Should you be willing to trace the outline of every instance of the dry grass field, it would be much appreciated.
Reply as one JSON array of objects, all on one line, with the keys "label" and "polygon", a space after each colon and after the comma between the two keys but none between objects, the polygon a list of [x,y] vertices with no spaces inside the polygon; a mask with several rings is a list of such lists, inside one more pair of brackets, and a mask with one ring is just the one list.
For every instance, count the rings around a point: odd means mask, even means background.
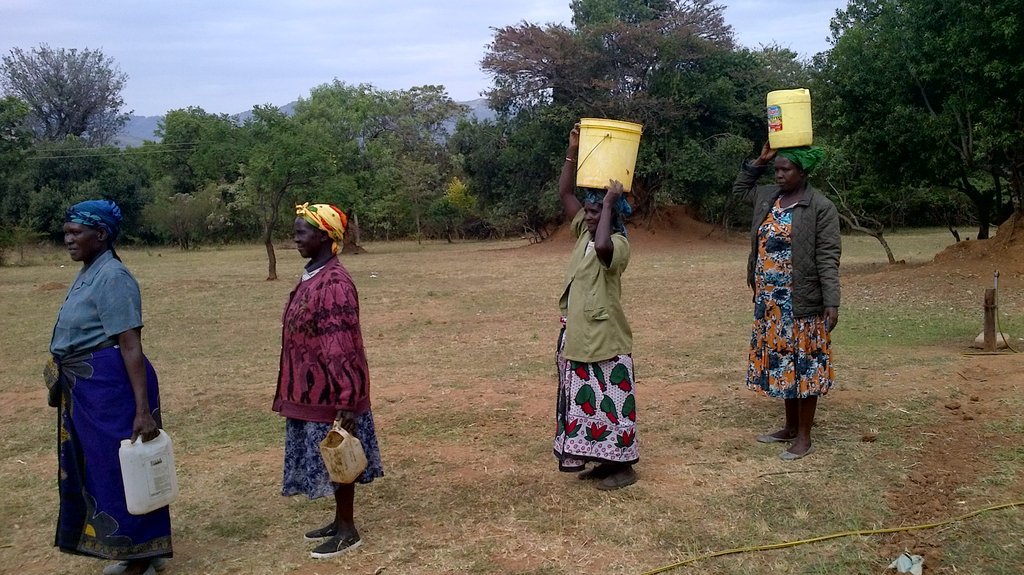
[{"label": "dry grass field", "polygon": [[[553,346],[558,327],[557,292],[571,246],[562,235],[537,246],[524,242],[367,244],[367,253],[342,258],[358,284],[371,371],[373,404],[387,476],[356,492],[356,515],[364,547],[332,561],[311,561],[301,533],[326,521],[333,503],[279,496],[283,421],[270,410],[279,350],[280,313],[303,263],[285,244],[278,252],[281,281],[265,282],[265,252],[258,246],[211,248],[185,253],[169,249],[123,250],[122,257],[141,282],[145,315],[144,346],[160,377],[165,427],[174,439],[181,495],[172,508],[175,554],[166,574],[640,574],[718,550],[808,539],[841,531],[908,526],[945,520],[983,507],[1021,500],[1024,480],[1024,354],[971,355],[968,344],[981,329],[982,295],[1000,268],[1000,321],[1019,349],[1024,343],[1024,288],[1021,244],[994,254],[980,242],[942,252],[952,238],[940,230],[897,234],[888,239],[903,265],[889,266],[873,238],[844,237],[842,312],[834,340],[838,385],[819,405],[814,455],[794,463],[779,461],[780,446],[758,445],[753,437],[780,424],[782,404],[754,396],[743,387],[751,310],[744,275],[747,244],[741,236],[723,238],[684,224],[633,233],[633,259],[624,281],[625,305],[634,330],[641,451],[639,484],[606,494],[558,471],[551,453],[555,384]],[[55,315],[77,267],[57,248],[28,255],[28,265],[0,268],[0,572],[22,575],[99,573],[102,562],[60,554],[52,545],[56,509],[54,413],[47,405],[40,376]],[[671,571],[682,574],[880,574],[903,549],[925,556],[928,574],[1018,574],[1024,564],[1024,508],[1011,507],[933,529],[833,539],[825,542],[705,559]]]}]

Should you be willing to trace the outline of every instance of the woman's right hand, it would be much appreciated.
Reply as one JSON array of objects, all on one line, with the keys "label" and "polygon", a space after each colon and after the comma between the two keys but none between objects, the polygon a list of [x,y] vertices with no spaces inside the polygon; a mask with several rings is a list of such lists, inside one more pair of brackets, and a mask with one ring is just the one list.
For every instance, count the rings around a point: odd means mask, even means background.
[{"label": "woman's right hand", "polygon": [[141,413],[136,413],[133,423],[133,430],[131,442],[135,442],[140,436],[143,442],[151,441],[159,435],[159,428],[151,413],[145,412]]},{"label": "woman's right hand", "polygon": [[770,141],[766,141],[763,146],[760,155],[754,163],[757,166],[765,166],[775,158],[777,154],[777,150],[770,148]]},{"label": "woman's right hand", "polygon": [[567,157],[575,158],[578,151],[580,139],[580,124],[576,122],[569,134]]},{"label": "woman's right hand", "polygon": [[619,199],[624,192],[623,184],[617,180],[611,179],[609,181],[609,185],[603,199],[603,205],[610,208],[614,208]]}]

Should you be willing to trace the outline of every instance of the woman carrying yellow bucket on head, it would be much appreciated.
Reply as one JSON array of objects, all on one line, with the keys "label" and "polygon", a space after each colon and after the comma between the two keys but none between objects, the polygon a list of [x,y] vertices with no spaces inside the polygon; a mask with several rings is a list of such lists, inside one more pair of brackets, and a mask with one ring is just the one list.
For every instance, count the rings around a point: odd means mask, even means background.
[{"label": "woman carrying yellow bucket on head", "polygon": [[[619,179],[605,177],[603,184],[588,184],[582,203],[575,194],[575,185],[578,181],[577,163],[584,164],[583,150],[588,150],[586,163],[595,158],[593,150],[604,143],[587,148],[581,145],[581,127],[578,123],[570,132],[568,148],[559,181],[559,195],[566,217],[571,218],[571,228],[576,238],[559,303],[563,322],[556,349],[559,384],[556,405],[556,432],[553,449],[561,471],[572,472],[583,471],[579,478],[598,480],[597,489],[610,490],[630,485],[638,481],[633,466],[639,459],[636,429],[636,407],[632,356],[632,334],[620,303],[621,277],[629,262],[630,249],[622,219],[633,211],[623,197],[624,185]],[[587,462],[597,463],[595,467],[584,472]],[[633,168],[629,165],[630,182]]]}]

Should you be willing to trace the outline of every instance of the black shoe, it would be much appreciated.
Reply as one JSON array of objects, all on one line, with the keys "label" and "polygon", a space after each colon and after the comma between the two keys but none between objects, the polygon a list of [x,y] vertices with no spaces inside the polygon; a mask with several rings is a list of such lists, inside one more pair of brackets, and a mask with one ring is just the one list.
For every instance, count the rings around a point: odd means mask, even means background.
[{"label": "black shoe", "polygon": [[616,465],[607,463],[599,463],[594,467],[579,474],[577,479],[584,480],[600,480],[604,479],[613,473],[619,468]]},{"label": "black shoe", "polygon": [[634,484],[637,480],[637,476],[631,465],[626,466],[615,471],[615,472],[603,479],[596,485],[597,489],[606,491],[619,489]]},{"label": "black shoe", "polygon": [[331,523],[325,526],[308,532],[304,535],[304,539],[308,541],[318,541],[336,536],[337,534],[337,530],[334,523]]},{"label": "black shoe", "polygon": [[314,548],[310,554],[313,559],[328,559],[342,554],[350,550],[358,548],[361,544],[361,539],[357,533],[349,533],[336,535]]}]

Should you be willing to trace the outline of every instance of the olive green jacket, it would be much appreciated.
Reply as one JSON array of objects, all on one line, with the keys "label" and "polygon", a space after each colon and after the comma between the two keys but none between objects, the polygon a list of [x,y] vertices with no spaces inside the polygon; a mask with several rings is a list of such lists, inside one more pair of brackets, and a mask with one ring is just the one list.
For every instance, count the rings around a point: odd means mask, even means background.
[{"label": "olive green jacket", "polygon": [[[826,197],[808,184],[803,196],[795,205],[793,209],[791,240],[793,265],[792,290],[793,312],[795,318],[822,314],[825,307],[840,307],[840,288],[839,269],[841,253],[841,241],[839,216],[834,204]],[[756,182],[766,169],[748,163],[743,166],[733,185],[733,194],[754,207],[751,229],[751,251],[748,259],[747,282],[750,287],[754,287],[754,272],[757,255],[757,231],[770,211],[780,193],[778,185],[757,186]]]},{"label": "olive green jacket", "polygon": [[566,317],[563,354],[566,359],[584,362],[604,361],[620,355],[630,354],[632,349],[632,333],[620,303],[621,289],[621,275],[627,267],[630,257],[630,246],[625,236],[619,233],[612,233],[613,259],[607,267],[602,263],[593,249],[587,250],[588,244],[592,239],[583,219],[584,211],[580,210],[572,221],[571,230],[577,238],[565,276],[563,291],[559,303],[562,315]]}]

